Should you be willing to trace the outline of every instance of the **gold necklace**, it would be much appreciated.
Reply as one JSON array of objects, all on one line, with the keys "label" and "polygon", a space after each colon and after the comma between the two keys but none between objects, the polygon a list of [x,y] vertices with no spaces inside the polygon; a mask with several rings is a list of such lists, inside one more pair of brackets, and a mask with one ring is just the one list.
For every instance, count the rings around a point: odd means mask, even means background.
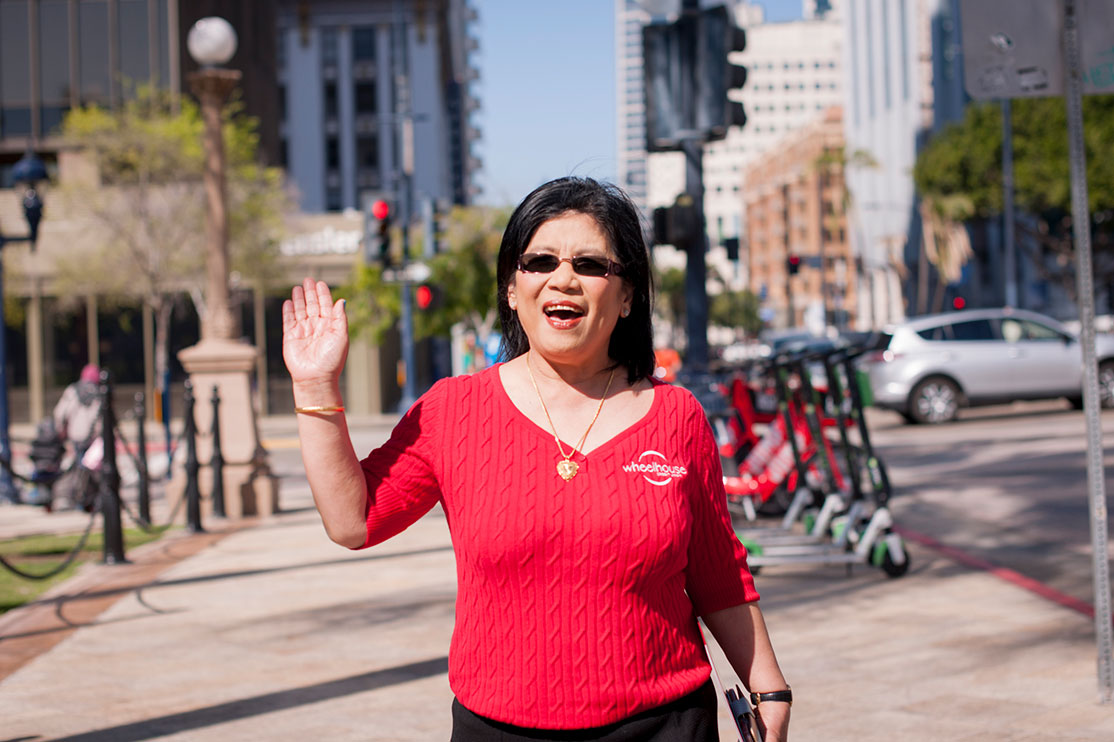
[{"label": "gold necklace", "polygon": [[582,447],[590,431],[600,414],[615,374],[615,368],[613,368],[595,414],[576,447],[566,455],[555,427],[543,398],[537,385],[529,361],[529,352],[528,350],[526,362],[529,377],[541,404],[549,425],[553,433],[560,455],[564,458],[556,464],[557,473],[568,483],[577,473],[580,465],[571,460],[573,454]]}]

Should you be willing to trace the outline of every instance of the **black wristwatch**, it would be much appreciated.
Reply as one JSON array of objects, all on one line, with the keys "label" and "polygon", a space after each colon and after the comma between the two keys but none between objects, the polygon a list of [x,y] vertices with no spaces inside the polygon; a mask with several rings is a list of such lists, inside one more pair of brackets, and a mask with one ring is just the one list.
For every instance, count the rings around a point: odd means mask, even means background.
[{"label": "black wristwatch", "polygon": [[756,706],[762,702],[783,702],[792,705],[793,698],[791,689],[787,689],[760,693],[753,692],[749,695],[752,706]]}]

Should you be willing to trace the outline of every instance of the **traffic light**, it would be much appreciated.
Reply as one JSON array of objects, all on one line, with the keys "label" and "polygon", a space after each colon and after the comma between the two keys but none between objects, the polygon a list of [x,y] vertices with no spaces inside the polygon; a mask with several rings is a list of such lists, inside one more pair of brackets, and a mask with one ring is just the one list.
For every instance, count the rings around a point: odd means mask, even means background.
[{"label": "traffic light", "polygon": [[953,309],[957,310],[961,310],[965,308],[966,304],[965,299],[961,296],[957,296],[953,298],[952,303]]},{"label": "traffic light", "polygon": [[743,87],[746,80],[746,68],[730,62],[729,55],[745,50],[746,42],[745,30],[736,26],[724,4],[701,11],[699,26],[700,42],[696,46],[697,63],[696,68],[701,77],[698,87],[696,111],[696,129],[706,132],[709,141],[725,139],[729,126],[745,126],[746,118],[742,103],[729,99],[728,91]]},{"label": "traffic light", "polygon": [[689,242],[700,234],[700,216],[697,212],[693,198],[688,193],[682,193],[676,199],[672,206],[655,208],[653,212],[653,241],[655,245],[668,244],[680,248],[686,247]]},{"label": "traffic light", "polygon": [[786,264],[788,274],[793,275],[797,274],[799,271],[801,263],[801,257],[796,254],[787,255]]},{"label": "traffic light", "polygon": [[365,240],[364,251],[365,259],[368,263],[378,260],[384,268],[391,267],[392,261],[390,251],[391,244],[390,235],[393,213],[392,203],[385,197],[376,195],[365,199],[366,206],[365,223]]},{"label": "traffic light", "polygon": [[740,241],[738,237],[728,237],[723,240],[723,245],[725,249],[728,260],[735,261],[739,260]]},{"label": "traffic light", "polygon": [[651,23],[642,28],[646,113],[647,152],[674,151],[681,147],[681,142],[695,134],[707,140],[724,139],[729,127],[745,125],[746,117],[741,104],[728,98],[728,91],[743,86],[746,78],[746,69],[728,60],[729,54],[743,50],[745,46],[745,31],[735,25],[726,7],[721,5],[711,8],[684,11],[673,23]]},{"label": "traffic light", "polygon": [[422,311],[435,311],[442,308],[444,295],[443,290],[440,286],[427,283],[423,283],[418,285],[415,289],[415,304],[418,309]]}]

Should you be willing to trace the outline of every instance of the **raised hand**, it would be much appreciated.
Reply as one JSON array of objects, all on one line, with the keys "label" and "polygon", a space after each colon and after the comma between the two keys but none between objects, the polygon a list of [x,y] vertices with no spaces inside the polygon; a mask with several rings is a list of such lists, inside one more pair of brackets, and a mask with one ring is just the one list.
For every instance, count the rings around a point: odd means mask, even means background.
[{"label": "raised hand", "polygon": [[345,363],[348,347],[348,327],[343,300],[333,301],[327,284],[306,277],[302,286],[294,286],[290,300],[285,300],[282,306],[283,358],[294,384],[336,383]]}]

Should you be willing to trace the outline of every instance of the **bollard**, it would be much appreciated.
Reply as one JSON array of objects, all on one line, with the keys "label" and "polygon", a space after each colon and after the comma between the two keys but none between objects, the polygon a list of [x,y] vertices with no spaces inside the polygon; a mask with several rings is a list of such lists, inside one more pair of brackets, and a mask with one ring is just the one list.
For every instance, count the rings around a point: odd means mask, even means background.
[{"label": "bollard", "polygon": [[215,384],[212,389],[212,452],[210,462],[212,477],[212,514],[219,517],[226,517],[223,484],[223,459],[221,446],[219,408],[220,404],[219,388]]},{"label": "bollard", "polygon": [[137,444],[138,498],[139,516],[141,520],[147,524],[151,523],[147,451],[145,431],[145,397],[143,392],[136,392],[134,411],[137,422]]},{"label": "bollard", "polygon": [[187,526],[194,533],[204,532],[201,522],[199,481],[198,481],[200,466],[197,458],[196,443],[196,423],[194,417],[194,409],[195,399],[193,393],[192,383],[188,381],[185,384],[184,407],[186,458],[185,466],[186,470],[186,484],[185,493],[187,508]]},{"label": "bollard", "polygon": [[113,407],[113,395],[109,372],[102,370],[100,375],[101,413],[101,434],[103,445],[103,456],[99,480],[100,496],[100,508],[104,527],[103,560],[105,564],[121,564],[127,562],[124,550],[119,493],[120,483],[116,457],[115,417]]}]

